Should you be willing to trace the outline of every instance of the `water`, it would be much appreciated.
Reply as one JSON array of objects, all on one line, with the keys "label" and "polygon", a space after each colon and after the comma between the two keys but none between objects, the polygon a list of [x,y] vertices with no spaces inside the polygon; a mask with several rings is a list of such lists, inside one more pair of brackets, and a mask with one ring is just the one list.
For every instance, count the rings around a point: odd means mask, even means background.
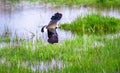
[{"label": "water", "polygon": [[[64,13],[68,13],[69,11],[70,10],[66,10],[66,12],[62,12],[65,10],[63,9],[54,9],[47,7],[41,7],[41,5],[36,7],[37,6],[33,7],[30,7],[26,5],[22,6],[17,6],[16,8],[16,4],[14,7],[12,6],[7,5],[3,6],[4,5],[0,6],[0,20],[1,20],[0,24],[0,28],[1,32],[0,35],[4,36],[6,32],[10,32],[9,33],[10,38],[14,38],[16,36],[19,38],[23,38],[29,40],[27,39],[32,39],[34,38],[46,40],[47,39],[46,34],[47,33],[42,34],[40,30],[42,26],[47,25],[49,22],[51,17],[54,13],[58,12],[58,11],[63,13],[63,18],[60,22],[60,23],[63,22],[68,22],[69,18],[70,20],[71,18],[64,16]],[[61,41],[67,39],[67,38],[71,39],[75,36],[69,31],[66,31],[58,29],[57,31],[60,39],[59,40]],[[32,36],[35,35],[35,37]],[[11,8],[8,8],[9,7]]]},{"label": "water", "polygon": [[[24,2],[17,4],[12,4],[8,2],[4,2],[3,4],[1,1],[0,6],[0,34],[1,36],[5,36],[7,34],[12,39],[16,37],[20,39],[33,40],[39,39],[43,41],[47,41],[47,33],[41,33],[40,31],[41,27],[48,24],[52,15],[57,12],[60,12],[64,15],[58,24],[69,23],[75,20],[78,16],[82,16],[82,17],[88,14],[95,13],[99,13],[106,16],[106,15],[109,16],[113,17],[120,18],[120,11],[116,9],[115,10],[111,8],[112,9],[106,10],[107,9],[101,10],[96,10],[98,9],[88,7],[80,6],[67,7],[65,6],[61,7],[57,7],[53,5],[53,6],[49,4],[40,4],[34,3],[36,4],[30,4],[26,2]],[[61,42],[67,39],[71,39],[75,37],[70,31],[66,31],[59,29],[57,30],[59,37],[59,41]]]},{"label": "water", "polygon": [[[66,64],[61,60],[58,60],[53,58],[51,61],[42,62],[44,61],[35,62],[37,61],[33,62],[26,61],[24,62],[18,61],[18,63],[16,64],[19,68],[20,67],[28,68],[35,72],[39,71],[40,72],[44,72],[42,71],[47,72],[48,72],[48,70],[60,69],[64,68]],[[7,61],[5,57],[1,57],[3,58],[0,58],[0,63],[1,65],[7,63],[5,64],[9,67],[12,67],[12,63],[9,61]]]}]

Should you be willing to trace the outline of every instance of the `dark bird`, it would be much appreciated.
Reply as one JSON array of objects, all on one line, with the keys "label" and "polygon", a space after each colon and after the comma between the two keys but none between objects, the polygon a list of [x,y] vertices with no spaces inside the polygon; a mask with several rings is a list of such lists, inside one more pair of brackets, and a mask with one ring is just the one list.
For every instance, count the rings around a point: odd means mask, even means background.
[{"label": "dark bird", "polygon": [[41,30],[41,32],[44,32],[44,28],[46,27],[48,35],[48,42],[52,44],[57,43],[58,43],[58,35],[56,30],[57,28],[57,22],[62,18],[62,14],[57,12],[57,13],[54,14],[51,18],[51,20],[47,26],[43,26]]}]

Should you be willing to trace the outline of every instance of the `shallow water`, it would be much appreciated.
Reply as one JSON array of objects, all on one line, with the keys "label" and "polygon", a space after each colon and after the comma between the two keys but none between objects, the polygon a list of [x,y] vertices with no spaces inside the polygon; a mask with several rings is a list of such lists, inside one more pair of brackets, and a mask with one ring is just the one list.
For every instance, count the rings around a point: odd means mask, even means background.
[{"label": "shallow water", "polygon": [[[32,71],[36,72],[40,71],[38,72],[48,72],[50,70],[58,69],[59,70],[65,67],[65,63],[61,60],[53,59],[50,61],[45,61],[47,62],[42,61],[36,62],[37,61],[33,62],[26,61],[24,62],[19,62],[18,60],[18,63],[16,65],[19,67],[27,68],[32,70]],[[9,61],[7,61],[5,57],[1,57],[3,58],[0,58],[0,65],[6,64],[8,67],[12,67],[12,63]]]},{"label": "shallow water", "polygon": [[[59,24],[65,23],[69,23],[73,21],[78,17],[80,16],[84,16],[88,14],[95,13],[99,13],[106,16],[106,15],[109,16],[113,17],[120,18],[120,10],[111,8],[111,9],[98,10],[98,9],[88,7],[80,6],[67,7],[65,6],[61,7],[53,6],[49,4],[39,4],[35,3],[35,4],[24,2],[17,4],[12,4],[8,2],[0,2],[0,32],[1,30],[0,35],[3,36],[7,35],[12,39],[16,37],[20,39],[23,38],[27,40],[31,40],[42,39],[43,41],[47,41],[47,33],[41,33],[40,28],[41,30],[41,27],[48,24],[52,15],[57,12],[61,12],[63,15],[62,19],[60,20]],[[59,36],[59,41],[61,42],[67,39],[71,39],[75,37],[70,31],[66,31],[58,29],[57,31]]]}]

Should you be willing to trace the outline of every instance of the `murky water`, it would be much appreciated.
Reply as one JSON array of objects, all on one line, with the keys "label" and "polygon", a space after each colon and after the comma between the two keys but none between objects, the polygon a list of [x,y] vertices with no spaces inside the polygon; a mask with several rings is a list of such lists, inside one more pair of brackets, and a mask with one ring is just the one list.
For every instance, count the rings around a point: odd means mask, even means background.
[{"label": "murky water", "polygon": [[[47,4],[48,5],[42,4],[33,4],[25,3],[15,4],[11,4],[8,2],[2,3],[1,1],[0,6],[0,35],[3,36],[8,35],[11,39],[15,37],[22,38],[29,40],[34,39],[34,40],[38,39],[42,39],[43,41],[47,41],[47,33],[41,33],[41,30],[40,32],[41,27],[48,24],[52,15],[57,12],[61,12],[63,15],[62,19],[60,20],[59,24],[65,23],[69,23],[76,19],[79,16],[84,16],[88,14],[95,13],[100,13],[100,14],[109,16],[113,17],[120,18],[120,10],[115,9],[115,10],[111,8],[112,9],[106,10],[106,9],[98,11],[100,10],[98,10],[93,8],[81,6],[65,7],[58,7]],[[71,39],[75,37],[74,36],[70,31],[66,31],[59,29],[57,31],[59,36],[59,40],[60,42],[67,39]]]}]

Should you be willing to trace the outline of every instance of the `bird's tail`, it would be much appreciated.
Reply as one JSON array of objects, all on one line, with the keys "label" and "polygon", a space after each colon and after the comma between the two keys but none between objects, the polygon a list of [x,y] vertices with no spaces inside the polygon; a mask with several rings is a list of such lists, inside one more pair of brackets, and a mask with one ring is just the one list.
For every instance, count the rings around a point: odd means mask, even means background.
[{"label": "bird's tail", "polygon": [[46,25],[42,27],[41,31],[43,34],[44,30],[45,26],[46,28]]}]

